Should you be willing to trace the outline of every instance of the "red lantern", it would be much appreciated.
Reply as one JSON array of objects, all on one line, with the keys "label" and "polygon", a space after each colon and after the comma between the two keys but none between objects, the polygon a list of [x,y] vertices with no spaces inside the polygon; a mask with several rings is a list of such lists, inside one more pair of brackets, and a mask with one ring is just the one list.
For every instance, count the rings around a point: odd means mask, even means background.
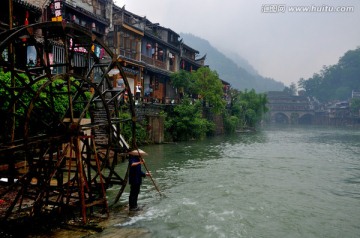
[{"label": "red lantern", "polygon": [[[25,26],[29,25],[28,16],[29,18],[29,13],[30,12],[26,11],[26,16],[25,17],[24,24]],[[22,41],[25,42],[28,40],[26,38],[22,38]]]}]

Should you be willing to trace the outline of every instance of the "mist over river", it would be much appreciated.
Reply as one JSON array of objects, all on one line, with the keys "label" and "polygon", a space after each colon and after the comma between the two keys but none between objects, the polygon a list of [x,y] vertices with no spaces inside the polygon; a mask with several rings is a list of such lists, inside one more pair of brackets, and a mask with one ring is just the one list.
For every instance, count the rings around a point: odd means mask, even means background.
[{"label": "mist over river", "polygon": [[[142,147],[150,155],[144,158],[164,196],[159,195],[149,179],[145,179],[138,202],[143,205],[143,211],[123,218],[117,222],[116,216],[111,218],[113,224],[102,232],[91,237],[116,237],[117,233],[126,230],[134,231],[127,237],[152,237],[156,238],[175,237],[296,237],[359,237],[360,233],[360,130],[311,127],[269,127],[255,133],[210,138],[203,141],[194,141],[182,143],[157,145]],[[127,203],[128,189],[119,202],[124,205]],[[109,190],[110,199],[116,194],[116,190]]]}]

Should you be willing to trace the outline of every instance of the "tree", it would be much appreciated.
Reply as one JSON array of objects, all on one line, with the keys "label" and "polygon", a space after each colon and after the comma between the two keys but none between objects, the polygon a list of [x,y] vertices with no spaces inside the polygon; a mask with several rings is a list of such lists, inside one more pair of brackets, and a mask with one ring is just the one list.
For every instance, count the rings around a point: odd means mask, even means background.
[{"label": "tree", "polygon": [[181,102],[181,103],[175,106],[172,113],[168,113],[165,123],[166,130],[174,141],[184,141],[192,139],[201,139],[205,137],[207,133],[214,130],[214,124],[208,121],[202,117],[202,108],[200,100],[194,103],[186,96]]},{"label": "tree", "polygon": [[192,73],[193,78],[195,87],[194,88],[196,93],[200,94],[201,99],[208,103],[211,108],[211,112],[218,114],[222,112],[225,108],[226,103],[223,97],[223,86],[221,81],[216,71],[212,71],[207,67],[202,67]]},{"label": "tree", "polygon": [[352,90],[360,91],[360,47],[356,48],[358,49],[348,51],[341,57],[336,65],[328,66],[323,66],[322,70],[318,73],[316,73],[310,78],[306,80],[302,78],[298,81],[298,86],[304,90],[304,96],[310,96],[315,97],[321,101],[325,102],[332,100],[345,100],[349,98]]},{"label": "tree", "polygon": [[283,91],[291,95],[295,95],[293,96],[297,95],[297,88],[295,83],[291,83],[289,87],[285,87]]},{"label": "tree", "polygon": [[265,94],[256,94],[255,90],[251,90],[249,91],[245,90],[244,92],[239,92],[236,99],[231,107],[231,115],[239,118],[239,127],[243,128],[244,127],[254,127],[260,122],[264,115],[268,110],[266,106],[267,98]]},{"label": "tree", "polygon": [[211,112],[218,114],[222,112],[225,108],[226,103],[223,97],[223,86],[221,81],[216,71],[212,71],[207,67],[202,67],[197,70],[190,73],[186,71],[182,70],[171,75],[171,81],[173,86],[177,88],[184,93],[184,96],[191,97],[198,95],[204,102],[208,103],[211,108]]},{"label": "tree", "polygon": [[360,99],[358,98],[353,98],[350,102],[350,110],[352,114],[353,115],[355,116],[359,116],[360,110]]},{"label": "tree", "polygon": [[191,77],[192,77],[190,72],[183,70],[179,70],[179,71],[174,73],[170,76],[172,85],[184,94],[189,95],[192,93],[193,89],[193,81]]}]

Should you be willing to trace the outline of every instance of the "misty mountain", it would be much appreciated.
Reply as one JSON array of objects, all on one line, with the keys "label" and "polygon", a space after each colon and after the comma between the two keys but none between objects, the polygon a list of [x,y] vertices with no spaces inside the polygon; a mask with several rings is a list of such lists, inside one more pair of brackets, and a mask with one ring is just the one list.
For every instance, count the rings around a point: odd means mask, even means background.
[{"label": "misty mountain", "polygon": [[[209,66],[212,70],[216,70],[216,71],[221,79],[231,84],[232,87],[240,90],[249,89],[254,89],[258,92],[275,91],[280,91],[284,89],[284,84],[273,79],[264,77],[258,74],[256,70],[244,59],[241,56],[233,54],[231,56],[227,56],[219,51],[215,48],[207,41],[191,34],[185,33],[180,33],[180,36],[186,44],[200,52],[200,56],[206,55],[206,59],[205,64]],[[233,61],[236,60],[236,63]]]},{"label": "misty mountain", "polygon": [[259,76],[259,74],[255,68],[245,59],[238,54],[238,53],[231,51],[226,51],[222,53],[230,58],[236,65],[244,69],[248,72],[256,76]]}]

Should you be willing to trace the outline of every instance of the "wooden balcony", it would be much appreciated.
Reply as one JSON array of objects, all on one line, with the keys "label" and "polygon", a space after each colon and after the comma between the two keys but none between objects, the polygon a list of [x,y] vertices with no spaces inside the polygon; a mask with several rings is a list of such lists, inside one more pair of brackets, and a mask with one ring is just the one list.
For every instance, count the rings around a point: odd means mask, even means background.
[{"label": "wooden balcony", "polygon": [[160,61],[146,56],[144,55],[140,56],[142,57],[141,60],[146,63],[154,66],[161,69],[168,70],[165,62]]},{"label": "wooden balcony", "polygon": [[129,50],[120,49],[119,55],[124,56],[130,59],[137,60],[138,60],[138,58],[136,52],[133,52]]}]

